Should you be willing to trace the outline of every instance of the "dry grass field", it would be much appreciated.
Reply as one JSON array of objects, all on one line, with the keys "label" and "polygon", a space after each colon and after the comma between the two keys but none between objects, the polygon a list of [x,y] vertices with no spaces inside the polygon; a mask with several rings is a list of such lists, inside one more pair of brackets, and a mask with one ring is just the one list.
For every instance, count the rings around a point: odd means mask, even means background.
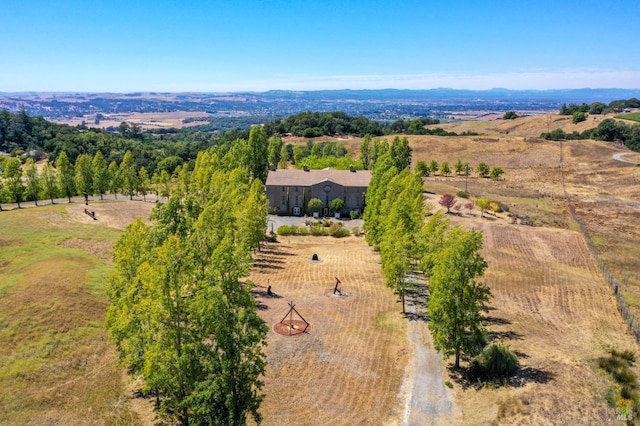
[{"label": "dry grass field", "polygon": [[[400,307],[391,291],[385,287],[379,264],[379,257],[361,238],[351,237],[340,239],[328,237],[280,237],[280,242],[269,244],[257,255],[251,278],[256,284],[256,292],[262,316],[271,329],[268,335],[268,363],[265,380],[266,398],[261,408],[265,425],[299,424],[303,425],[322,424],[342,425],[359,424],[395,424],[401,417],[402,404],[398,394],[410,352],[406,337],[406,322],[400,314]],[[296,309],[311,325],[308,334],[296,337],[283,336],[273,331],[274,325],[282,320],[289,310],[290,300],[296,305]],[[349,295],[341,298],[333,295],[336,276],[341,280],[341,290]],[[266,296],[267,285],[271,285],[276,297]],[[311,261],[313,253],[318,255],[319,262]]]},{"label": "dry grass field", "polygon": [[[196,112],[177,111],[162,113],[163,112],[145,113],[124,113],[106,114],[99,124],[94,124],[95,114],[88,114],[82,117],[76,117],[58,122],[73,126],[80,125],[84,121],[88,127],[104,128],[111,127],[117,127],[124,121],[130,124],[136,124],[145,130],[163,129],[189,127],[207,123],[206,119],[210,114],[202,112]],[[187,118],[202,118],[202,121],[194,121],[186,124],[182,121]]]},{"label": "dry grass field", "polygon": [[[451,215],[452,222],[484,231],[484,255],[490,264],[484,279],[492,290],[488,326],[492,336],[507,343],[520,357],[522,369],[506,386],[480,388],[465,382],[453,371],[444,369],[445,379],[452,380],[457,416],[431,422],[466,424],[615,424],[615,410],[607,404],[606,395],[614,382],[598,369],[596,360],[610,348],[639,350],[618,312],[615,300],[583,238],[568,214],[567,202],[575,208],[606,264],[622,284],[625,299],[640,313],[640,167],[612,159],[615,153],[628,151],[613,144],[591,141],[550,142],[536,137],[547,128],[547,116],[448,124],[453,131],[474,130],[483,136],[464,137],[408,136],[414,152],[413,160],[464,161],[502,167],[507,172],[499,182],[476,177],[432,176],[424,179],[429,203],[435,208],[439,194],[467,189],[473,198],[483,195],[506,204],[512,213],[529,216],[537,226],[514,225],[504,212],[481,218],[478,211]],[[97,222],[84,215],[82,203],[0,212],[0,424],[154,424],[148,400],[133,398],[133,387],[117,364],[102,324],[106,302],[101,282],[111,268],[109,252],[120,231],[138,215],[147,216],[153,203],[125,202],[93,203]],[[280,237],[278,243],[267,243],[256,257],[250,277],[261,315],[269,326],[264,400],[261,410],[266,425],[295,424],[402,424],[405,404],[402,386],[414,354],[407,339],[408,324],[393,293],[383,285],[379,257],[360,238]],[[311,325],[307,335],[292,337],[278,335],[273,328],[288,313],[290,300]],[[551,125],[573,131],[563,117],[551,116]],[[337,276],[347,297],[339,298],[331,295]],[[358,152],[359,139],[341,140],[353,154]],[[640,159],[639,154],[629,154],[626,160]],[[276,296],[265,294],[270,284]],[[315,252],[319,262],[310,261]]]}]

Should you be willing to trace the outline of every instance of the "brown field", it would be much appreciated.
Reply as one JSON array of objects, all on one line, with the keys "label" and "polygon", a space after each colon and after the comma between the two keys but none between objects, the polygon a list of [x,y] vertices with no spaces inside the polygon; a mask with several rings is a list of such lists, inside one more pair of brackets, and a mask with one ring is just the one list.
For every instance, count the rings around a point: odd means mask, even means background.
[{"label": "brown field", "polygon": [[[485,238],[484,256],[490,264],[484,279],[492,290],[488,327],[492,337],[506,342],[520,357],[522,368],[508,386],[476,388],[446,369],[444,373],[453,384],[458,424],[615,424],[615,410],[607,405],[606,395],[613,381],[598,369],[595,361],[609,349],[639,349],[617,311],[616,302],[566,207],[569,201],[587,227],[606,264],[623,286],[623,295],[640,315],[640,167],[612,159],[613,154],[627,150],[609,143],[590,141],[550,142],[536,137],[547,128],[546,116],[447,125],[454,131],[473,130],[485,135],[472,137],[409,136],[414,162],[422,160],[483,162],[506,169],[505,178],[497,182],[476,177],[432,176],[424,179],[429,203],[435,207],[439,194],[467,189],[473,197],[483,196],[503,202],[513,213],[529,216],[538,226],[512,225],[505,212],[480,218],[479,212],[451,215],[452,222],[483,230]],[[139,214],[146,217],[153,203],[94,203],[98,222],[84,215],[82,203],[0,213],[0,218],[11,232],[0,237],[0,390],[0,423],[19,424],[44,423],[153,424],[149,401],[134,398],[102,329],[106,301],[99,283],[110,267],[108,252],[118,233]],[[281,237],[279,243],[268,243],[256,257],[251,276],[262,317],[269,326],[263,424],[402,424],[404,404],[402,384],[414,354],[407,340],[407,325],[395,296],[384,286],[378,256],[359,238]],[[308,335],[286,338],[272,329],[287,313],[289,300],[311,325]],[[348,296],[342,299],[331,295],[337,276]],[[551,124],[572,132],[570,124],[551,115]],[[339,140],[357,154],[359,139]],[[265,295],[268,284],[279,297]],[[448,423],[451,419],[433,419],[431,423]],[[312,253],[317,253],[321,262],[311,262]],[[43,239],[30,239],[39,232]]]},{"label": "brown field", "polygon": [[[202,112],[192,112],[177,111],[163,113],[159,112],[155,113],[128,113],[104,114],[105,118],[101,120],[99,124],[94,124],[95,114],[88,114],[82,117],[76,117],[58,122],[74,126],[79,125],[84,121],[88,127],[104,128],[111,127],[117,127],[124,121],[130,124],[137,124],[143,129],[147,130],[189,127],[207,123],[206,118],[211,114]],[[183,120],[187,118],[203,118],[203,121],[196,121],[184,124]]]},{"label": "brown field", "polygon": [[[457,404],[463,414],[460,424],[556,424],[570,421],[585,424],[607,424],[615,421],[615,410],[607,405],[604,397],[613,383],[596,368],[595,359],[612,347],[637,351],[637,345],[618,312],[616,302],[585,243],[568,213],[567,202],[571,203],[580,219],[584,222],[606,265],[622,284],[624,297],[640,319],[640,167],[612,159],[615,153],[626,152],[625,159],[636,162],[640,155],[615,144],[593,141],[572,141],[561,143],[539,139],[539,133],[559,127],[568,132],[585,130],[606,117],[590,117],[586,123],[572,124],[569,118],[551,115],[510,120],[459,122],[440,126],[458,132],[472,130],[484,135],[469,137],[407,136],[413,149],[413,163],[422,160],[469,162],[474,168],[480,162],[506,169],[505,178],[497,182],[476,177],[436,176],[425,178],[425,189],[437,194],[428,195],[430,205],[436,208],[439,194],[467,189],[473,197],[484,196],[505,203],[514,214],[530,216],[539,227],[512,225],[505,213],[480,219],[478,212],[454,216],[454,221],[482,229],[485,234],[485,255],[490,264],[485,280],[493,291],[490,331],[504,340],[520,354],[523,367],[516,386],[481,390],[458,383],[455,387]],[[359,140],[344,141],[350,152],[357,152]],[[564,195],[562,180],[563,169],[568,199]]]},{"label": "brown field", "polygon": [[[262,316],[271,329],[268,335],[266,383],[266,398],[261,408],[265,425],[300,424],[395,424],[400,420],[402,407],[398,395],[409,353],[406,337],[406,323],[400,314],[400,307],[391,291],[385,288],[379,265],[379,257],[361,238],[351,237],[340,240],[328,237],[280,237],[280,242],[266,245],[265,249],[257,256],[251,278],[255,283]],[[272,328],[288,313],[291,300],[298,311],[312,326],[308,335],[290,337],[277,334]],[[336,276],[342,281],[341,289],[349,296],[341,298],[332,295]],[[266,297],[267,285],[271,285],[277,297]],[[320,262],[311,262],[313,253],[318,254]]]}]

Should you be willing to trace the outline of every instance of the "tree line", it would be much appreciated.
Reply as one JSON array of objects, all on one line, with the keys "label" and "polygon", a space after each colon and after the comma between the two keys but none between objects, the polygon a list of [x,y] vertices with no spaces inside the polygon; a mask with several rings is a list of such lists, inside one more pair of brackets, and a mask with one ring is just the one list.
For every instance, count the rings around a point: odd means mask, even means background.
[{"label": "tree line", "polygon": [[[414,285],[413,274],[419,269],[429,281],[428,309],[429,328],[433,334],[435,348],[447,356],[454,355],[454,366],[459,369],[461,360],[472,361],[473,371],[483,377],[496,377],[511,374],[517,367],[517,359],[509,349],[499,344],[487,345],[488,339],[483,323],[491,294],[487,285],[478,280],[484,273],[488,265],[481,255],[483,237],[481,231],[467,230],[460,226],[451,227],[445,214],[441,212],[431,214],[425,206],[421,173],[412,170],[394,160],[391,152],[384,152],[373,165],[372,178],[367,193],[367,207],[364,212],[366,239],[369,244],[380,253],[386,285],[397,293],[402,303],[402,311],[405,312],[405,297]],[[507,369],[495,369],[491,366],[496,357],[509,360]]]},{"label": "tree line", "polygon": [[552,131],[542,133],[540,137],[549,140],[574,140],[591,139],[612,142],[618,142],[622,143],[628,148],[635,151],[640,151],[640,124],[629,125],[618,120],[609,118],[600,122],[596,128],[588,129],[581,133],[576,131],[569,133],[565,132],[561,129],[556,129]]},{"label": "tree line", "polygon": [[[132,151],[125,152],[121,162],[108,161],[101,151],[97,151],[93,157],[86,154],[79,155],[74,163],[66,153],[61,151],[55,161],[47,160],[39,172],[33,158],[28,157],[23,165],[19,157],[0,157],[0,204],[10,202],[19,204],[25,201],[35,201],[36,206],[39,200],[66,197],[70,202],[72,197],[80,195],[92,196],[97,194],[102,199],[105,194],[124,194],[131,199],[140,194],[144,199],[150,194],[165,198],[178,193],[188,193],[193,185],[192,178],[196,174],[197,158],[192,166],[177,156],[169,156],[159,162],[154,172],[150,173],[144,165],[140,165]],[[248,140],[238,139],[232,144],[211,148],[227,163],[246,170],[250,177],[265,182],[268,170],[268,143],[263,127],[257,126],[251,130]]]},{"label": "tree line", "polygon": [[127,227],[117,243],[114,252],[115,271],[109,279],[108,294],[111,300],[106,320],[109,337],[116,347],[121,363],[133,376],[142,380],[144,392],[155,397],[157,407],[166,419],[184,424],[232,425],[245,424],[248,415],[259,423],[261,419],[258,409],[263,396],[261,377],[265,371],[266,326],[257,313],[255,301],[251,293],[252,283],[241,281],[250,271],[253,250],[258,249],[265,235],[268,206],[260,171],[242,164],[240,148],[235,148],[222,155],[213,148],[198,154],[194,168],[178,186],[167,203],[158,205],[152,212],[150,226],[139,219]]},{"label": "tree line", "polygon": [[585,103],[579,104],[563,104],[559,111],[559,115],[572,115],[579,112],[581,113],[598,114],[606,114],[612,112],[621,112],[626,108],[640,108],[640,101],[636,98],[632,98],[625,100],[615,100],[607,104],[600,102],[594,102],[590,104]]}]

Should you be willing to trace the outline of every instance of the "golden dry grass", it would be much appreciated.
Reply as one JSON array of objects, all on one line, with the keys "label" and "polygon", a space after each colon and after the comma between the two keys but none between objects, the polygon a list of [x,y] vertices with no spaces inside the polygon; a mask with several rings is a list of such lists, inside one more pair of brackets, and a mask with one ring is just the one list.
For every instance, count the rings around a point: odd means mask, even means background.
[{"label": "golden dry grass", "polygon": [[[400,313],[401,308],[392,292],[384,286],[379,264],[379,257],[361,238],[351,237],[338,240],[330,237],[280,237],[280,243],[269,244],[257,257],[251,276],[257,285],[262,316],[271,329],[268,335],[268,363],[265,380],[266,397],[261,409],[265,425],[300,424],[328,424],[337,425],[397,423],[401,417],[401,406],[398,395],[408,357],[409,348],[406,337],[406,324]],[[286,337],[275,333],[272,328],[288,313],[288,301],[293,301],[298,311],[311,325],[311,333],[301,337]],[[341,289],[349,295],[343,299],[332,296],[336,276],[342,281]],[[271,298],[263,295],[269,284],[279,297]],[[321,261],[315,263],[310,260],[315,252]]]},{"label": "golden dry grass", "polygon": [[[484,230],[485,256],[489,262],[486,280],[493,292],[488,330],[520,354],[523,367],[516,380],[518,386],[476,389],[453,382],[461,424],[612,424],[615,413],[604,400],[611,381],[598,371],[594,360],[610,347],[638,350],[617,311],[615,301],[575,225],[569,220],[561,177],[563,168],[569,200],[587,226],[607,265],[622,282],[626,299],[640,307],[640,168],[612,160],[612,155],[625,149],[605,142],[573,141],[561,143],[537,139],[536,131],[546,131],[546,116],[499,122],[454,123],[485,134],[474,137],[409,136],[414,162],[421,160],[484,162],[507,170],[503,180],[434,176],[425,178],[425,189],[439,194],[468,188],[473,197],[484,196],[506,203],[514,213],[536,217],[541,227],[512,226],[504,213],[481,219],[478,213],[453,216],[454,222]],[[82,203],[0,213],[4,232],[0,242],[0,424],[47,423],[152,424],[154,420],[146,400],[135,400],[101,328],[106,302],[100,292],[100,276],[108,271],[108,250],[120,231],[138,215],[148,215],[152,203],[93,203],[99,221],[84,216]],[[398,424],[401,418],[400,386],[411,354],[406,338],[406,325],[395,297],[383,284],[378,256],[358,238],[283,237],[257,255],[251,275],[263,318],[270,327],[284,317],[290,300],[312,325],[310,335],[292,339],[269,331],[268,363],[263,407],[266,424]],[[337,275],[349,297],[340,300],[330,296]],[[353,154],[358,152],[359,139],[342,140]],[[267,298],[264,293],[269,284],[281,298]],[[570,132],[572,123],[552,122]],[[315,264],[308,259],[316,252],[322,261]],[[438,195],[429,195],[431,204],[437,202]]]}]

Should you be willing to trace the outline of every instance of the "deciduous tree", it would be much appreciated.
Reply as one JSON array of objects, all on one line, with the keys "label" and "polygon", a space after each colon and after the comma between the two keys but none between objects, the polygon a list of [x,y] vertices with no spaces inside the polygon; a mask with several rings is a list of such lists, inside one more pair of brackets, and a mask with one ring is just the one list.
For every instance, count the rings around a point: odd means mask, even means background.
[{"label": "deciduous tree", "polygon": [[4,169],[3,176],[6,182],[7,190],[13,202],[17,202],[18,208],[22,208],[20,204],[23,200],[24,193],[25,189],[22,180],[22,166],[20,160],[14,157],[10,157],[4,160]]},{"label": "deciduous tree", "polygon": [[479,197],[475,202],[476,207],[481,211],[481,217],[483,217],[484,212],[490,208],[490,202],[487,198],[483,197]]},{"label": "deciduous tree", "polygon": [[136,168],[135,160],[131,151],[127,151],[124,156],[119,168],[119,174],[122,181],[122,187],[124,191],[125,195],[129,195],[131,200],[135,194],[138,186],[138,176]]},{"label": "deciduous tree", "polygon": [[489,166],[486,163],[482,162],[477,166],[476,171],[479,176],[485,178],[489,176],[490,170]]},{"label": "deciduous tree", "polygon": [[447,193],[443,194],[438,202],[439,204],[447,209],[447,213],[450,213],[450,209],[455,205],[457,200],[456,200],[455,196]]},{"label": "deciduous tree", "polygon": [[109,189],[114,196],[117,201],[117,196],[118,192],[122,189],[122,179],[120,169],[115,161],[112,161],[109,165],[108,169],[109,177]]},{"label": "deciduous tree", "polygon": [[109,172],[106,160],[102,152],[98,150],[94,156],[92,161],[93,179],[93,193],[100,195],[100,199],[102,200],[104,194],[108,191],[109,187]]},{"label": "deciduous tree", "polygon": [[43,194],[45,197],[50,199],[52,204],[54,204],[54,200],[58,195],[57,175],[55,170],[48,161],[43,166],[41,178],[42,180]]},{"label": "deciduous tree", "polygon": [[460,368],[461,357],[477,355],[482,348],[485,341],[482,313],[488,311],[487,302],[490,296],[489,287],[475,280],[484,274],[487,264],[480,254],[482,247],[482,233],[474,230],[466,230],[460,227],[454,227],[449,231],[444,246],[440,251],[429,282],[430,295],[428,309],[430,319],[429,328],[433,334],[434,346],[446,356],[455,355],[455,368]]},{"label": "deciduous tree", "polygon": [[393,140],[391,145],[390,152],[393,163],[397,170],[401,171],[411,165],[412,153],[412,148],[409,146],[407,137],[400,138],[398,135]]},{"label": "deciduous tree", "polygon": [[248,166],[252,179],[259,179],[265,184],[268,171],[268,146],[267,137],[264,128],[261,126],[255,126],[251,128],[248,141],[249,151],[249,157]]},{"label": "deciduous tree", "polygon": [[26,186],[25,191],[28,198],[33,199],[37,207],[40,194],[42,190],[42,180],[39,174],[33,158],[29,157],[26,161],[23,167],[24,175],[26,179]]},{"label": "deciduous tree", "polygon": [[93,169],[92,158],[86,154],[82,154],[76,159],[75,170],[76,189],[80,194],[93,195],[94,182],[93,181]]},{"label": "deciduous tree", "polygon": [[490,179],[498,181],[500,178],[505,172],[502,168],[498,167],[493,167],[490,174]]},{"label": "deciduous tree", "polygon": [[75,183],[75,170],[69,159],[63,150],[58,157],[56,162],[58,174],[58,184],[61,195],[67,197],[69,202],[71,202],[71,197],[77,194]]}]

